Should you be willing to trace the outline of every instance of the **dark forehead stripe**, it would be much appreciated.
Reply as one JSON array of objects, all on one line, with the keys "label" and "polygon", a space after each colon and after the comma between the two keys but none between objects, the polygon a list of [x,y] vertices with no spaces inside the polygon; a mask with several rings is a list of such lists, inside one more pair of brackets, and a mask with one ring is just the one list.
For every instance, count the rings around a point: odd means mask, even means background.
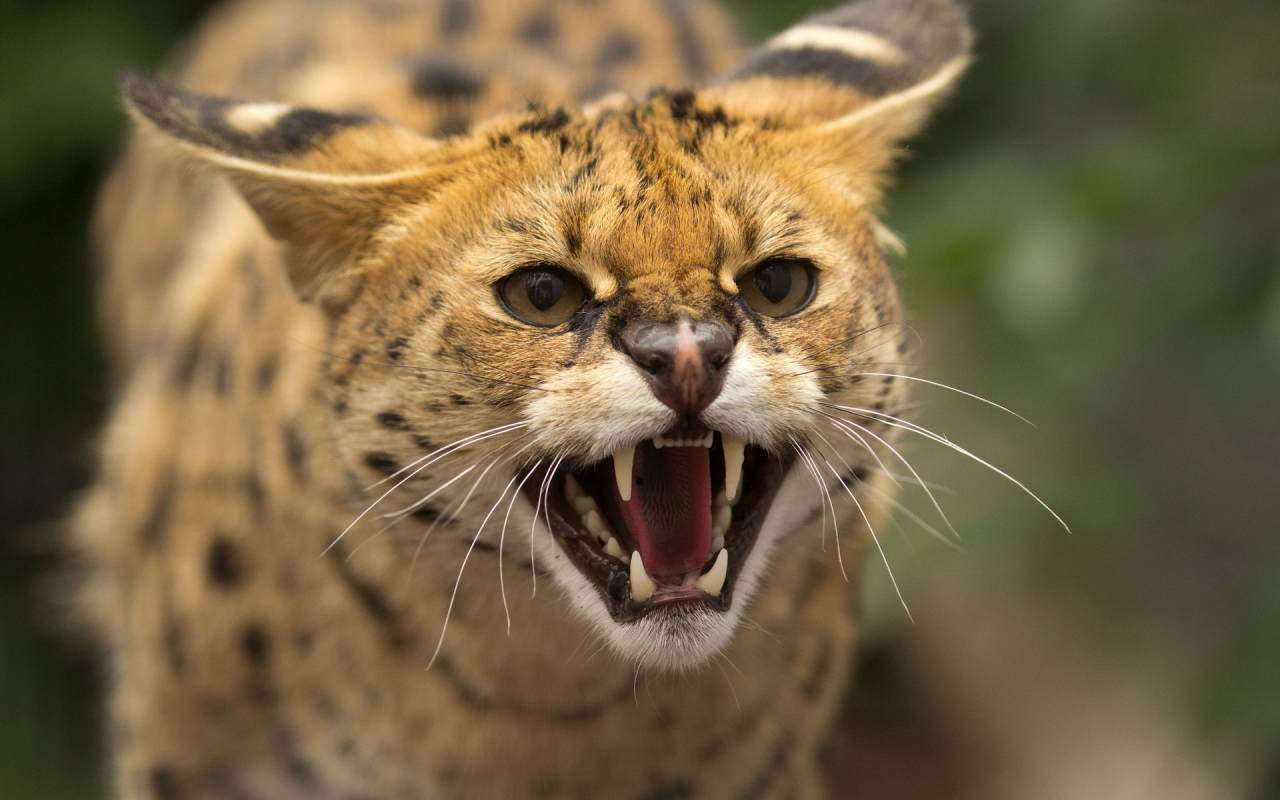
[{"label": "dark forehead stripe", "polygon": [[135,108],[160,128],[180,139],[236,155],[268,159],[299,153],[343,129],[369,124],[375,118],[359,114],[336,114],[309,109],[291,109],[258,133],[250,133],[237,129],[228,123],[226,114],[244,102],[195,94],[135,73],[126,73],[122,79],[122,89]]},{"label": "dark forehead stripe", "polygon": [[447,101],[472,99],[480,95],[484,90],[487,82],[484,76],[462,64],[449,60],[424,56],[410,60],[408,65],[412,80],[412,90],[414,95],[422,99],[433,99]]}]

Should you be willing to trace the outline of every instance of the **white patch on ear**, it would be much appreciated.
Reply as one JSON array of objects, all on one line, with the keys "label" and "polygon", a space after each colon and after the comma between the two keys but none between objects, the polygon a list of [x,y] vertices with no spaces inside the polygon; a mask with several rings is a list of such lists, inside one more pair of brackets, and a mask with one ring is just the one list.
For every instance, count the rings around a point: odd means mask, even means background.
[{"label": "white patch on ear", "polygon": [[906,245],[899,235],[877,219],[873,219],[871,224],[876,243],[882,252],[889,252],[901,257],[906,255],[907,251]]},{"label": "white patch on ear", "polygon": [[274,102],[239,104],[226,112],[225,120],[228,125],[246,134],[257,134],[276,125],[280,118],[289,113],[293,107],[289,104]]},{"label": "white patch on ear", "polygon": [[839,51],[854,58],[885,64],[899,64],[906,61],[906,56],[900,48],[889,40],[862,30],[823,25],[799,25],[784,32],[768,42],[767,47],[771,50],[787,50],[808,48]]}]

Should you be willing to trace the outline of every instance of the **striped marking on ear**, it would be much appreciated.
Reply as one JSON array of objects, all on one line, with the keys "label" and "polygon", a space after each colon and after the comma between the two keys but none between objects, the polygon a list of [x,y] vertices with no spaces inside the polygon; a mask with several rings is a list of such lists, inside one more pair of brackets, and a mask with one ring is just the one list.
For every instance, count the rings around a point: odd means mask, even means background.
[{"label": "striped marking on ear", "polygon": [[901,49],[889,40],[866,31],[818,25],[798,25],[773,38],[766,46],[771,50],[795,50],[806,49],[839,51],[852,58],[890,64],[903,63],[907,57]]},{"label": "striped marking on ear", "polygon": [[728,79],[732,81],[758,76],[782,79],[822,78],[838,86],[849,87],[871,98],[880,98],[911,89],[966,58],[972,39],[965,13],[951,0],[863,0],[814,16],[774,38],[764,47],[758,50]]},{"label": "striped marking on ear", "polygon": [[238,158],[274,163],[303,154],[342,130],[367,125],[375,121],[374,117],[361,114],[338,114],[273,102],[247,102],[196,94],[133,72],[125,72],[121,82],[123,92],[133,109],[166,133],[180,140]]}]

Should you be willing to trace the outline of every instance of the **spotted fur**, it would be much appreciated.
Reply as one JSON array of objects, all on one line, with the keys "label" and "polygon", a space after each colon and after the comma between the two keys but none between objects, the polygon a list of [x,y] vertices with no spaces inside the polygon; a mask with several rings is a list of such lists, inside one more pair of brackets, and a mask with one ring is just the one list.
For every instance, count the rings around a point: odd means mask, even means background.
[{"label": "spotted fur", "polygon": [[[866,0],[808,20],[742,61],[722,15],[702,3],[665,0],[241,0],[218,9],[197,35],[176,85],[131,74],[123,88],[139,128],[103,195],[96,226],[103,259],[102,303],[120,393],[103,449],[101,479],[78,515],[79,539],[98,565],[88,598],[113,653],[112,746],[124,798],[428,798],[436,797],[817,798],[826,792],[817,758],[848,680],[860,549],[888,489],[876,467],[891,441],[888,425],[871,415],[864,447],[820,421],[823,401],[896,414],[904,382],[856,374],[858,364],[892,373],[902,361],[901,310],[877,241],[876,207],[897,148],[961,71],[970,41],[964,18],[947,0]],[[737,340],[723,392],[702,417],[709,426],[782,453],[800,443],[823,454],[826,491],[854,493],[868,514],[841,512],[840,559],[811,476],[794,466],[740,575],[728,614],[620,624],[521,498],[501,502],[517,467],[552,458],[583,463],[666,429],[673,419],[616,345],[626,323],[681,314],[723,321]],[[512,318],[496,301],[494,283],[531,262],[564,265],[589,287],[592,299],[561,329],[537,329]],[[812,260],[821,284],[812,306],[791,318],[760,317],[737,294],[744,271],[777,254]],[[450,444],[486,431],[498,431],[453,454]]]}]

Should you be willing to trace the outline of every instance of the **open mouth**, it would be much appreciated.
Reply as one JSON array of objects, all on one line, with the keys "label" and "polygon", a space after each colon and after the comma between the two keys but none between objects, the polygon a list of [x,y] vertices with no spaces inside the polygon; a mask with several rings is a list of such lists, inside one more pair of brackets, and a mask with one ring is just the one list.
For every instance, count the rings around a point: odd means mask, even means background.
[{"label": "open mouth", "polygon": [[544,488],[545,467],[537,469],[523,489],[548,520],[554,537],[579,570],[598,587],[615,621],[633,621],[659,609],[728,611],[735,586],[787,469],[781,457],[729,435],[706,430],[674,431],[614,452],[612,457],[578,469],[560,470]]}]

